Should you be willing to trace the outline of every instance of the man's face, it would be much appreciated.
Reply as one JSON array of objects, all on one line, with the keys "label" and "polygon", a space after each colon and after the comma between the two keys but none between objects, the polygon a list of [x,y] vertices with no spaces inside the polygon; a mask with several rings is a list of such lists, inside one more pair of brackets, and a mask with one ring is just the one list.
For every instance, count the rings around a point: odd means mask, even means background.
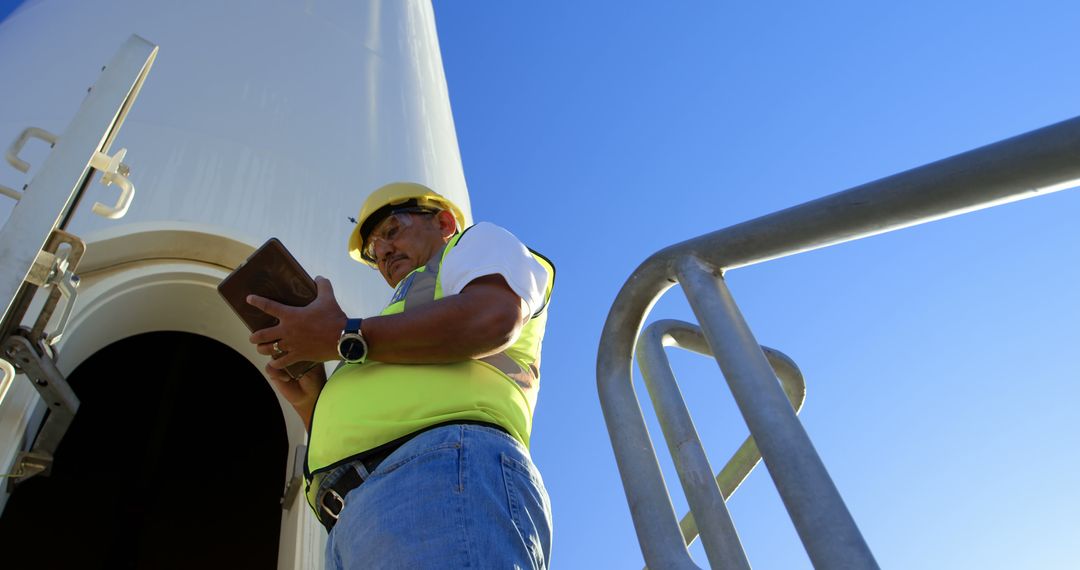
[{"label": "man's face", "polygon": [[[454,229],[453,215],[448,212],[429,213],[413,213],[399,212],[391,215],[381,221],[372,231],[368,241],[380,272],[390,286],[394,287],[413,270],[424,265],[445,245],[448,238],[453,235]],[[447,217],[451,225],[446,227]]]}]

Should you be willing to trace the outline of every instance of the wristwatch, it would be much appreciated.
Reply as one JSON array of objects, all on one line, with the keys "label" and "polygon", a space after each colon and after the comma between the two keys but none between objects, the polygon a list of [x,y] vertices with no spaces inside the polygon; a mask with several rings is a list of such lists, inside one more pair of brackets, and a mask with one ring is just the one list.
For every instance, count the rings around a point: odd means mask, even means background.
[{"label": "wristwatch", "polygon": [[338,344],[338,352],[342,359],[348,363],[354,364],[359,363],[363,363],[366,359],[368,348],[367,344],[361,332],[361,325],[362,319],[358,318],[354,319],[348,319],[339,339]]}]

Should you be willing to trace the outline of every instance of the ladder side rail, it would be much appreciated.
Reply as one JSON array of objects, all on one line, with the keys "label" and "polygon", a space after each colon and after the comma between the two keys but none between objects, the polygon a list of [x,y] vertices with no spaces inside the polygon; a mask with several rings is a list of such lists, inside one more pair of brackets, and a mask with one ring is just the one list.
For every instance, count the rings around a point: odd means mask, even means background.
[{"label": "ladder side rail", "polygon": [[132,36],[108,64],[73,118],[18,201],[0,232],[0,299],[4,304],[3,315],[0,319],[0,333],[9,334],[18,324],[13,317],[12,311],[23,284],[38,255],[54,229],[63,228],[91,173],[90,164],[96,153],[107,150],[135,96],[157,53],[157,47],[138,36]]},{"label": "ladder side rail", "polygon": [[1080,175],[1080,116],[948,158],[676,244],[652,254],[632,273],[617,294],[604,325],[597,353],[597,391],[645,563],[655,567],[690,567],[679,553],[680,533],[668,525],[646,530],[648,519],[667,517],[673,510],[669,496],[663,490],[663,479],[632,385],[633,346],[648,313],[661,295],[677,282],[676,264],[684,257],[695,256],[720,272],[794,254],[1077,186]]},{"label": "ladder side rail", "polygon": [[646,565],[652,568],[697,568],[686,549],[681,531],[677,525],[667,523],[676,517],[633,385],[631,373],[634,343],[646,315],[661,294],[675,283],[667,277],[667,265],[655,255],[638,268],[623,287],[610,312],[601,337],[597,363],[597,379],[600,404],[641,551]]},{"label": "ladder side rail", "polygon": [[[17,155],[29,137],[42,138],[54,145],[35,176],[20,195],[3,192],[18,202],[0,231],[0,297],[3,307],[0,317],[0,359],[6,360],[4,386],[9,386],[10,369],[24,373],[39,393],[49,411],[34,438],[31,449],[18,454],[14,471],[1,476],[19,482],[38,474],[49,474],[56,450],[79,408],[79,401],[56,365],[57,353],[50,347],[59,341],[73,309],[78,278],[74,271],[86,248],[80,239],[63,231],[91,180],[92,168],[102,171],[102,183],[119,185],[122,193],[114,207],[94,203],[93,212],[114,219],[122,216],[130,203],[134,189],[127,177],[129,169],[121,162],[127,151],[123,149],[111,156],[105,154],[114,140],[155,59],[158,47],[136,35],[131,35],[105,67],[61,137],[33,128],[26,129],[6,155],[8,162],[25,173],[30,166]],[[21,326],[39,288],[51,289],[31,328]],[[45,331],[61,297],[66,297],[65,308],[56,330]],[[0,389],[0,403],[5,394]]]}]

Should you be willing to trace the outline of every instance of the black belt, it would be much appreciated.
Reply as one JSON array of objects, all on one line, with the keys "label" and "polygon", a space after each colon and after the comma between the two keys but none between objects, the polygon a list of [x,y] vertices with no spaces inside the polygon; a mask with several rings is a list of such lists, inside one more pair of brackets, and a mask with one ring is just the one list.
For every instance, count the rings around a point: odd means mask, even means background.
[{"label": "black belt", "polygon": [[[348,493],[363,483],[365,479],[353,468],[347,468],[339,478],[319,491],[318,519],[329,532],[336,523],[341,512],[344,507],[344,499]],[[421,433],[445,426],[466,424],[479,425],[496,429],[509,435],[508,431],[501,426],[486,422],[463,420],[434,425],[418,431],[378,447],[355,458],[350,463],[359,462],[363,465],[369,475],[390,455],[407,442]]]},{"label": "black belt", "polygon": [[[329,532],[336,523],[341,511],[344,507],[344,497],[365,481],[355,469],[349,468],[332,484],[328,486],[325,492],[320,490],[319,520]],[[379,447],[375,452],[354,460],[363,464],[369,475],[374,472],[378,465],[406,441],[402,441],[396,445]]]}]

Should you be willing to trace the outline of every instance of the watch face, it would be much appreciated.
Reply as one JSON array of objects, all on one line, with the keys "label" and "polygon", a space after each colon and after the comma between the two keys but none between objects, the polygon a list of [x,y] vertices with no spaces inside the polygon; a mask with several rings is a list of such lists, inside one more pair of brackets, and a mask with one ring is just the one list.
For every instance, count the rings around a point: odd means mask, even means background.
[{"label": "watch face", "polygon": [[342,341],[340,346],[342,356],[349,361],[355,361],[361,359],[364,355],[366,351],[364,344],[360,339],[352,338],[347,338]]}]

